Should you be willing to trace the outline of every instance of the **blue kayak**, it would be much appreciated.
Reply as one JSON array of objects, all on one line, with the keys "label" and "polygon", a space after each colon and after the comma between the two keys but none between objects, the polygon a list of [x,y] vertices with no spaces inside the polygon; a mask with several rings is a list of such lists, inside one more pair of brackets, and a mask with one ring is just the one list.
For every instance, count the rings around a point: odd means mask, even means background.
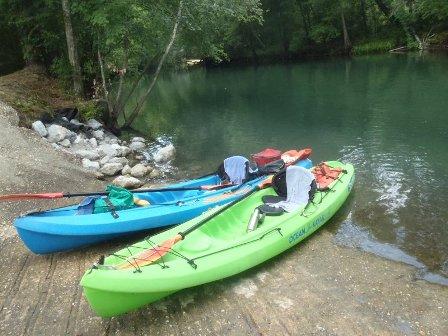
[{"label": "blue kayak", "polygon": [[[251,189],[255,188],[265,177],[260,177],[238,186],[233,186],[213,191],[199,190],[153,192],[134,193],[135,197],[148,201],[152,205],[117,211],[118,218],[114,218],[110,212],[78,215],[78,205],[67,206],[40,212],[31,213],[17,218],[14,223],[20,237],[27,247],[34,253],[41,254],[70,250],[151,229],[179,224],[189,220],[216,206],[231,202],[241,197]],[[166,188],[197,187],[218,184],[222,181],[217,174],[172,185]],[[312,168],[312,162],[308,159],[300,161],[296,164],[306,168]]]}]

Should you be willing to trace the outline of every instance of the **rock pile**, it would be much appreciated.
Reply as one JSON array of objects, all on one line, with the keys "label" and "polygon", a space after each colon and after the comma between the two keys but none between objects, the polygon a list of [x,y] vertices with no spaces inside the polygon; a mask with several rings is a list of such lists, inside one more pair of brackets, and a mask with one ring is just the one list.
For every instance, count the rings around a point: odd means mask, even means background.
[{"label": "rock pile", "polygon": [[148,144],[144,137],[134,137],[128,142],[120,139],[105,129],[101,123],[94,119],[90,119],[86,124],[82,123],[75,119],[65,120],[65,127],[58,124],[45,124],[39,120],[32,124],[32,129],[52,144],[53,147],[75,155],[81,159],[82,166],[99,178],[111,177],[121,174],[111,182],[117,185],[128,188],[136,188],[144,185],[143,178],[156,178],[161,175],[160,170],[153,167],[173,160],[175,153],[175,147],[170,143],[166,142],[150,155],[145,151],[149,148],[155,148],[154,145]]}]

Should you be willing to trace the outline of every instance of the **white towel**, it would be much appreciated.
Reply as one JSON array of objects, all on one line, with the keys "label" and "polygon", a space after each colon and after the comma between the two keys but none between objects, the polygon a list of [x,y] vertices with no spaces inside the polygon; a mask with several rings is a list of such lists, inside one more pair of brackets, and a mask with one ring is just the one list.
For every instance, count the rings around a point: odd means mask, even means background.
[{"label": "white towel", "polygon": [[229,178],[231,184],[241,184],[246,177],[246,164],[249,160],[242,156],[233,156],[224,160],[224,169]]},{"label": "white towel", "polygon": [[311,188],[311,184],[314,179],[314,176],[309,170],[299,166],[291,166],[287,168],[286,173],[287,199],[281,202],[269,204],[270,206],[283,209],[287,212],[292,212],[298,209],[302,206],[307,204],[309,199],[309,192]]}]

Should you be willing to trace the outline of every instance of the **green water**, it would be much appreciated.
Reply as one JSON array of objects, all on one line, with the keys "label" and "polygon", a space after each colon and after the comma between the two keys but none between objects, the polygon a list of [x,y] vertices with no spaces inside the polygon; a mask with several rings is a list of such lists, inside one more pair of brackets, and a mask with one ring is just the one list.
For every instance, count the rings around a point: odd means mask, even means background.
[{"label": "green water", "polygon": [[178,152],[175,164],[179,167],[179,176],[195,176],[211,171],[226,156],[241,154],[247,156],[269,146],[285,150],[293,148],[313,147],[313,162],[338,158],[355,164],[357,179],[354,195],[340,216],[328,227],[343,244],[374,251],[378,254],[404,261],[444,275],[448,274],[448,60],[445,55],[386,55],[368,57],[319,61],[287,65],[235,68],[203,69],[168,75],[160,80],[136,126],[138,130],[151,135],[164,134],[171,136]]}]

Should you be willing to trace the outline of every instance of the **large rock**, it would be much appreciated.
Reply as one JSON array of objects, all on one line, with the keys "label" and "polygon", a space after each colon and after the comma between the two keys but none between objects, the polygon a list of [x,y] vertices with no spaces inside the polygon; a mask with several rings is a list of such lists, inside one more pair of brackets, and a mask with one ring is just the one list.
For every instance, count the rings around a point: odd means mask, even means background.
[{"label": "large rock", "polygon": [[144,142],[142,143],[146,142],[146,139],[142,137],[133,137],[131,140],[131,142]]},{"label": "large rock", "polygon": [[47,128],[48,134],[48,141],[52,143],[56,143],[61,141],[67,138],[72,135],[72,132],[65,128],[59,125],[52,124]]},{"label": "large rock", "polygon": [[87,126],[88,126],[94,130],[97,130],[102,127],[102,124],[96,120],[95,119],[91,119],[87,121]]},{"label": "large rock", "polygon": [[98,145],[98,143],[96,139],[94,138],[90,138],[88,141],[90,145],[92,148],[96,148]]},{"label": "large rock", "polygon": [[75,144],[81,143],[85,141],[86,139],[86,137],[84,133],[79,133],[73,142]]},{"label": "large rock", "polygon": [[38,133],[41,137],[44,137],[48,135],[48,132],[44,124],[43,124],[39,119],[32,124],[32,129]]},{"label": "large rock", "polygon": [[99,161],[100,165],[104,165],[109,162],[109,161],[112,157],[105,155],[107,156],[105,156]]},{"label": "large rock", "polygon": [[105,136],[103,141],[110,144],[117,144],[119,143],[119,139],[112,137],[109,136]]},{"label": "large rock", "polygon": [[76,140],[77,136],[77,133],[70,131],[69,135],[68,135],[67,139],[72,143]]},{"label": "large rock", "polygon": [[97,139],[98,140],[103,140],[104,138],[104,131],[100,129],[96,130],[95,129],[92,133],[93,137]]},{"label": "large rock", "polygon": [[108,176],[112,176],[116,175],[122,170],[123,166],[123,164],[119,163],[107,163],[102,167],[100,168],[100,172],[105,175]]},{"label": "large rock", "polygon": [[118,152],[115,146],[117,145],[113,144],[114,145],[104,143],[99,146],[98,145],[98,150],[101,156],[105,156],[114,157],[118,155]]},{"label": "large rock", "polygon": [[141,142],[131,142],[131,145],[130,143],[129,147],[132,151],[139,152],[143,151],[146,147],[145,143]]},{"label": "large rock", "polygon": [[95,150],[80,149],[75,152],[75,154],[83,158],[86,158],[90,160],[96,160],[100,158],[100,154]]},{"label": "large rock", "polygon": [[113,163],[121,163],[122,165],[126,165],[130,162],[129,161],[127,158],[123,157],[113,157],[111,158],[110,158],[108,162]]},{"label": "large rock", "polygon": [[135,177],[142,177],[146,175],[149,171],[149,169],[144,165],[140,163],[138,164],[137,164],[133,167],[132,168],[130,174]]},{"label": "large rock", "polygon": [[63,140],[58,143],[62,146],[68,148],[66,147],[70,147],[71,143],[69,139],[65,139]]},{"label": "large rock", "polygon": [[80,122],[78,122],[80,121],[76,119],[72,119],[71,118],[70,123],[78,127],[85,127],[86,125]]},{"label": "large rock", "polygon": [[83,160],[82,158],[82,163],[83,167],[87,169],[88,170],[92,171],[96,171],[100,168],[100,164],[98,162],[89,160],[90,159],[85,158]]},{"label": "large rock", "polygon": [[127,175],[131,174],[131,167],[129,165],[125,165],[122,170],[122,172],[121,170],[122,175]]},{"label": "large rock", "polygon": [[161,172],[157,169],[154,169],[150,172],[149,177],[152,178],[156,178],[160,176],[161,176]]},{"label": "large rock", "polygon": [[[131,149],[128,147],[124,146],[120,146],[117,150],[118,154],[118,156],[124,156],[122,157],[126,156],[131,153]],[[113,145],[115,145],[114,143]]]},{"label": "large rock", "polygon": [[104,165],[107,163],[121,163],[123,166],[128,164],[129,162],[129,160],[124,157],[116,157],[104,156],[100,161],[100,165]]},{"label": "large rock", "polygon": [[166,146],[161,148],[155,153],[153,157],[155,162],[159,163],[166,162],[167,162],[173,159],[175,155],[175,149],[174,145],[170,144]]},{"label": "large rock", "polygon": [[111,182],[115,185],[126,188],[131,189],[137,188],[142,186],[144,183],[138,179],[131,176],[118,176]]},{"label": "large rock", "polygon": [[115,144],[111,144],[111,147],[115,149],[117,151],[119,151],[121,147],[122,146],[117,143],[113,143]]}]

